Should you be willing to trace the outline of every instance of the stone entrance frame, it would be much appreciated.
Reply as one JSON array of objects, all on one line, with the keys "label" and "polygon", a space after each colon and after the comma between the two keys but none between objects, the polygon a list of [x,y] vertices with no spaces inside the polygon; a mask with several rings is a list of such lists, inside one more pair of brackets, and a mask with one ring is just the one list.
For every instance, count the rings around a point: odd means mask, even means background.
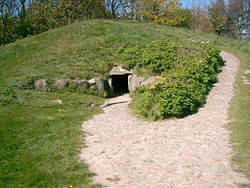
[{"label": "stone entrance frame", "polygon": [[[127,70],[120,67],[113,67],[111,71],[110,72],[108,80],[109,85],[113,90],[115,93],[120,92],[125,93],[134,91],[137,87],[151,84],[155,82],[156,80],[162,78],[159,76],[154,76],[145,78],[145,77],[135,75],[132,71]],[[118,90],[121,89],[121,91]]]},{"label": "stone entrance frame", "polygon": [[131,91],[129,86],[130,86],[129,78],[132,74],[132,72],[128,70],[124,69],[120,67],[113,67],[110,72],[109,75],[108,82],[111,88],[113,89],[114,93],[126,93]]}]

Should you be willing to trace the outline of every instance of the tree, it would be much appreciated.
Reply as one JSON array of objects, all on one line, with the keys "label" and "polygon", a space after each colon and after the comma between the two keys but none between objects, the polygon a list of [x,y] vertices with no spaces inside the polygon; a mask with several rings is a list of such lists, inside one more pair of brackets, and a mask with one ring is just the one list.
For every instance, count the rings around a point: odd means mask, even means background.
[{"label": "tree", "polygon": [[26,21],[26,8],[27,0],[19,0],[18,3],[18,7],[17,11],[18,9],[19,18],[16,30],[17,30],[17,34],[21,37],[25,37],[29,34],[28,29],[29,27]]},{"label": "tree", "polygon": [[112,18],[116,18],[118,14],[120,9],[121,9],[123,4],[125,1],[123,0],[105,0],[106,7],[107,11],[108,12],[110,13]]},{"label": "tree", "polygon": [[208,5],[208,15],[209,21],[211,25],[212,32],[219,35],[222,35],[224,30],[225,30],[226,12],[226,8],[224,0],[216,0],[214,3],[213,1],[209,7]]},{"label": "tree", "polygon": [[193,0],[192,3],[192,7],[190,13],[191,11],[191,20],[189,28],[191,28],[193,30],[201,32],[211,32],[211,26],[209,22],[209,18],[207,12],[207,7],[205,3],[205,1],[199,1],[199,4],[198,2]]},{"label": "tree", "polygon": [[116,18],[127,19],[141,21],[143,21],[142,15],[140,11],[141,9],[141,5],[139,1],[137,0],[123,0],[122,3],[120,3],[119,7],[116,12]]},{"label": "tree", "polygon": [[228,12],[226,26],[226,32],[227,37],[229,37],[242,40],[247,40],[247,37],[249,37],[250,23],[250,0],[229,0],[228,8]]},{"label": "tree", "polygon": [[181,22],[185,21],[186,18],[181,15],[180,12],[181,12],[180,3],[178,0],[137,0],[140,4],[140,11],[145,20],[145,21],[152,22],[165,25],[176,26],[180,25]]},{"label": "tree", "polygon": [[14,33],[16,18],[15,13],[17,9],[17,2],[14,0],[0,0],[0,44],[2,44],[10,42],[15,38],[15,33]]},{"label": "tree", "polygon": [[54,28],[64,25],[69,24],[86,19],[96,18],[100,18],[104,16],[105,12],[105,8],[102,0],[59,0],[55,1],[51,0],[37,0],[29,4],[27,11],[27,15],[29,22],[33,29],[33,34],[38,33]]}]

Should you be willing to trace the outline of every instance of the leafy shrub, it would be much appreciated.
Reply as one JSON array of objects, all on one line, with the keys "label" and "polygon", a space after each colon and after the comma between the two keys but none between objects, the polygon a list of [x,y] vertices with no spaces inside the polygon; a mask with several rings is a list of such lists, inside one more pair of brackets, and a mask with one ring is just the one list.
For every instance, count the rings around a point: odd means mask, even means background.
[{"label": "leafy shrub", "polygon": [[154,72],[157,73],[161,73],[168,69],[170,69],[176,57],[175,48],[173,45],[168,45],[170,44],[166,41],[160,40],[162,41],[158,41],[151,44],[143,51],[142,58],[142,66],[148,67],[150,69]]},{"label": "leafy shrub", "polygon": [[[148,86],[138,87],[132,95],[133,99],[132,108],[134,108],[138,114],[151,119],[162,119],[172,117],[182,117],[196,111],[205,101],[206,97],[213,85],[217,80],[217,74],[224,62],[219,54],[219,50],[216,49],[209,45],[205,45],[196,43],[183,44],[175,45],[177,44],[172,44],[168,41],[163,41],[161,40],[148,45],[144,49],[140,47],[140,56],[135,55],[134,59],[138,58],[138,61],[134,61],[134,65],[133,68],[146,67],[154,72],[162,75],[162,78],[158,79],[155,83]],[[128,56],[127,50],[124,50],[125,55]],[[126,66],[126,59],[123,59]]]},{"label": "leafy shrub", "polygon": [[157,92],[156,99],[160,106],[161,118],[164,118],[174,116],[176,117],[186,115],[187,113],[194,112],[197,108],[199,106],[204,102],[206,91],[206,86],[192,79],[187,79],[189,80],[178,80],[168,83],[164,82],[164,85],[157,85],[156,90],[159,86],[162,91],[158,93]]},{"label": "leafy shrub", "polygon": [[175,46],[173,45],[168,41],[164,40],[160,40],[152,43],[148,45],[144,48],[137,46],[127,47],[124,49],[118,51],[123,54],[122,55],[122,61],[124,62],[123,67],[124,68],[128,69],[145,67],[150,69],[152,72],[160,74],[166,70],[171,68],[173,62],[175,61],[176,57],[176,53]]},{"label": "leafy shrub", "polygon": [[132,46],[128,47],[124,47],[120,49],[119,50],[118,52],[122,54],[122,59],[125,63],[124,62],[123,68],[128,69],[130,69],[136,67],[136,65],[137,65],[140,60],[141,62],[142,56],[142,49],[138,46]]}]

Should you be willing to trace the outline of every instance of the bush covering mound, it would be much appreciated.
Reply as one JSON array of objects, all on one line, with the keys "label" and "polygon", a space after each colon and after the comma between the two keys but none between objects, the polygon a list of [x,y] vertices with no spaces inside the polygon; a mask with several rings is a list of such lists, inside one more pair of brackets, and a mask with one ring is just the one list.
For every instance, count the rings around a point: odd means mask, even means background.
[{"label": "bush covering mound", "polygon": [[132,108],[139,114],[147,118],[154,119],[154,120],[175,117],[182,117],[194,112],[205,102],[206,97],[212,86],[217,80],[217,74],[224,62],[220,55],[219,56],[220,51],[208,44],[194,43],[189,42],[185,43],[176,43],[166,40],[161,40],[149,44],[145,47],[135,46],[124,47],[118,51],[122,54],[121,55],[124,68],[137,70],[140,69],[150,69],[153,74],[157,74],[162,76],[155,83],[148,86],[142,86],[137,88],[132,94],[133,99]]}]

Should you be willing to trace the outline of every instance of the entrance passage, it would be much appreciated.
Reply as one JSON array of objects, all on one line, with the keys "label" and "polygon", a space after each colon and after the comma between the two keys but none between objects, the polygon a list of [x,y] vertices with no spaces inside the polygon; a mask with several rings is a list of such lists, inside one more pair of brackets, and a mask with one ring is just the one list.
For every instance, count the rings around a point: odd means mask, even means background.
[{"label": "entrance passage", "polygon": [[128,85],[128,75],[130,74],[126,74],[124,75],[113,75],[111,76],[112,82],[112,86],[114,93],[127,93],[129,92]]}]

